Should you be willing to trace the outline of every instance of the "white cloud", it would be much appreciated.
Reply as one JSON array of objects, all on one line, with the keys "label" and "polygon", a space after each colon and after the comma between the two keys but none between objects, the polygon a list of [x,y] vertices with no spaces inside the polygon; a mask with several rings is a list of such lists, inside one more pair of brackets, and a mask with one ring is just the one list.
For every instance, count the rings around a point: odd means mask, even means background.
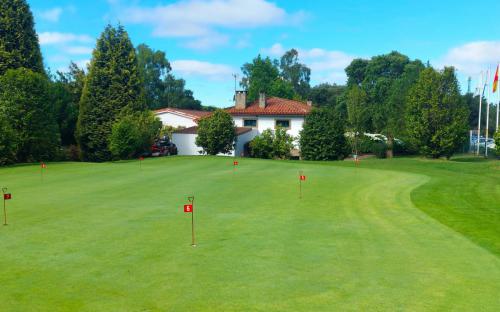
[{"label": "white cloud", "polygon": [[[299,54],[300,61],[306,64],[312,71],[311,76],[312,82],[321,83],[325,82],[342,84],[346,82],[346,78],[345,69],[355,57],[342,51],[330,50],[319,48],[306,49],[300,48],[296,48]],[[270,56],[279,58],[288,50],[279,43],[275,43],[270,48],[262,49],[262,53]]]},{"label": "white cloud", "polygon": [[153,7],[134,6],[121,10],[120,19],[130,23],[151,25],[153,29],[153,35],[159,37],[195,38],[185,45],[195,49],[206,49],[208,42],[216,38],[219,42],[211,46],[221,45],[222,38],[226,37],[224,44],[230,39],[220,32],[224,29],[251,29],[261,27],[277,25],[291,25],[299,23],[307,16],[304,12],[289,13],[275,4],[266,0],[211,0],[207,1],[195,0],[185,0],[166,5],[160,5]]},{"label": "white cloud", "polygon": [[494,66],[500,59],[500,41],[476,41],[474,42],[470,42],[450,49],[445,55],[445,56],[435,62],[437,66],[441,67],[446,66],[454,66],[460,74],[475,76],[479,74],[482,70],[486,71],[489,65]]},{"label": "white cloud", "polygon": [[196,76],[210,79],[211,80],[223,80],[232,79],[231,76],[236,70],[230,66],[223,64],[216,64],[202,61],[194,60],[176,60],[171,62],[172,70],[182,76]]},{"label": "white cloud", "polygon": [[43,11],[42,11],[37,15],[42,19],[51,22],[58,22],[61,14],[63,11],[63,9],[59,7],[57,7]]},{"label": "white cloud", "polygon": [[63,50],[69,54],[76,55],[87,54],[91,54],[93,50],[91,47],[83,46],[67,46],[69,47],[64,47]]},{"label": "white cloud", "polygon": [[93,41],[91,37],[87,35],[78,35],[70,33],[50,32],[43,32],[39,34],[39,40],[41,45],[46,45],[61,44],[70,42],[89,43]]},{"label": "white cloud", "polygon": [[208,36],[195,38],[195,39],[187,41],[184,45],[185,46],[192,49],[205,51],[212,50],[213,48],[227,44],[229,40],[229,37],[224,35],[218,34],[214,34],[210,36]]}]

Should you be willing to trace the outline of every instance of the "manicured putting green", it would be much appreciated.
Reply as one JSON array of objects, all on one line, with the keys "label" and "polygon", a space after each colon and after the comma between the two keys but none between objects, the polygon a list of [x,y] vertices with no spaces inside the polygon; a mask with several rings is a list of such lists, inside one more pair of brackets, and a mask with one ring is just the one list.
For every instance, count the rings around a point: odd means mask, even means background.
[{"label": "manicured putting green", "polygon": [[[353,311],[407,310],[500,311],[500,173],[497,162],[431,161],[418,159],[364,160],[357,169],[352,162],[318,163],[242,159],[233,173],[233,158],[211,157],[172,157],[145,160],[140,168],[138,161],[98,164],[76,163],[48,164],[42,185],[39,166],[29,165],[0,169],[0,185],[7,186],[14,197],[8,204],[9,226],[0,226],[0,311]],[[191,217],[182,211],[188,195],[195,195],[195,216],[198,247],[191,247]],[[298,173],[301,169],[307,177],[302,185],[303,199],[299,199]]]}]

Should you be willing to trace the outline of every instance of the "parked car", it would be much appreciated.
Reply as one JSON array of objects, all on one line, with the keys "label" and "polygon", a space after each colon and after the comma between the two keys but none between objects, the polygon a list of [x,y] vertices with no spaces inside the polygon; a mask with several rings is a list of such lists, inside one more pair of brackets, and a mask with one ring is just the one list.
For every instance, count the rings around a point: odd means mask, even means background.
[{"label": "parked car", "polygon": [[156,141],[151,147],[151,151],[150,156],[155,156],[153,157],[160,156],[177,155],[177,148],[175,144],[171,142],[168,136],[163,136],[163,137]]}]

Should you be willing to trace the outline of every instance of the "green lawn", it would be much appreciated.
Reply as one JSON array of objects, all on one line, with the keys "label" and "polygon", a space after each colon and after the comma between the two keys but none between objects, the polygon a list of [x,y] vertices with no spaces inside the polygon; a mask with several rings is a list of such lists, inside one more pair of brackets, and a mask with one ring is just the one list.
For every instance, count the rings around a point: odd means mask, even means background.
[{"label": "green lawn", "polygon": [[[14,197],[8,204],[9,226],[0,226],[0,311],[363,311],[500,311],[500,165],[498,161],[473,161],[469,158],[456,158],[451,161],[404,158],[389,160],[364,160],[358,169],[350,162],[318,163],[239,159],[237,170],[233,174],[232,158],[210,157],[172,157],[145,160],[140,171],[138,161],[99,164],[77,163],[49,164],[42,184],[39,166],[26,165],[0,169],[0,185],[8,186]],[[181,210],[190,194],[196,195],[195,204],[198,246],[191,248],[191,218]],[[307,178],[303,186],[303,200],[298,197],[298,170],[303,170]]]}]

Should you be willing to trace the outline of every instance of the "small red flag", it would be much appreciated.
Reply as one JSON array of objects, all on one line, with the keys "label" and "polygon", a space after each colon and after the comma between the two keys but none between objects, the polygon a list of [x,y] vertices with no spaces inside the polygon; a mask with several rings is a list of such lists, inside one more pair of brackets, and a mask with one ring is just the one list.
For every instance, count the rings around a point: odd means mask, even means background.
[{"label": "small red flag", "polygon": [[239,164],[238,161],[234,161],[233,164],[234,166],[235,164],[235,166]]},{"label": "small red flag", "polygon": [[4,200],[8,200],[12,199],[12,197],[10,193],[5,193],[3,197],[4,197]]},{"label": "small red flag", "polygon": [[45,163],[41,163],[41,168],[46,169],[44,168],[48,168],[47,167]]},{"label": "small red flag", "polygon": [[140,159],[138,160],[143,161],[144,159],[144,157],[142,156],[138,158]]},{"label": "small red flag", "polygon": [[304,175],[300,175],[300,180],[305,181],[306,180],[306,176]]},{"label": "small red flag", "polygon": [[184,212],[187,213],[191,213],[193,210],[193,205],[191,204],[188,204],[184,205]]}]

